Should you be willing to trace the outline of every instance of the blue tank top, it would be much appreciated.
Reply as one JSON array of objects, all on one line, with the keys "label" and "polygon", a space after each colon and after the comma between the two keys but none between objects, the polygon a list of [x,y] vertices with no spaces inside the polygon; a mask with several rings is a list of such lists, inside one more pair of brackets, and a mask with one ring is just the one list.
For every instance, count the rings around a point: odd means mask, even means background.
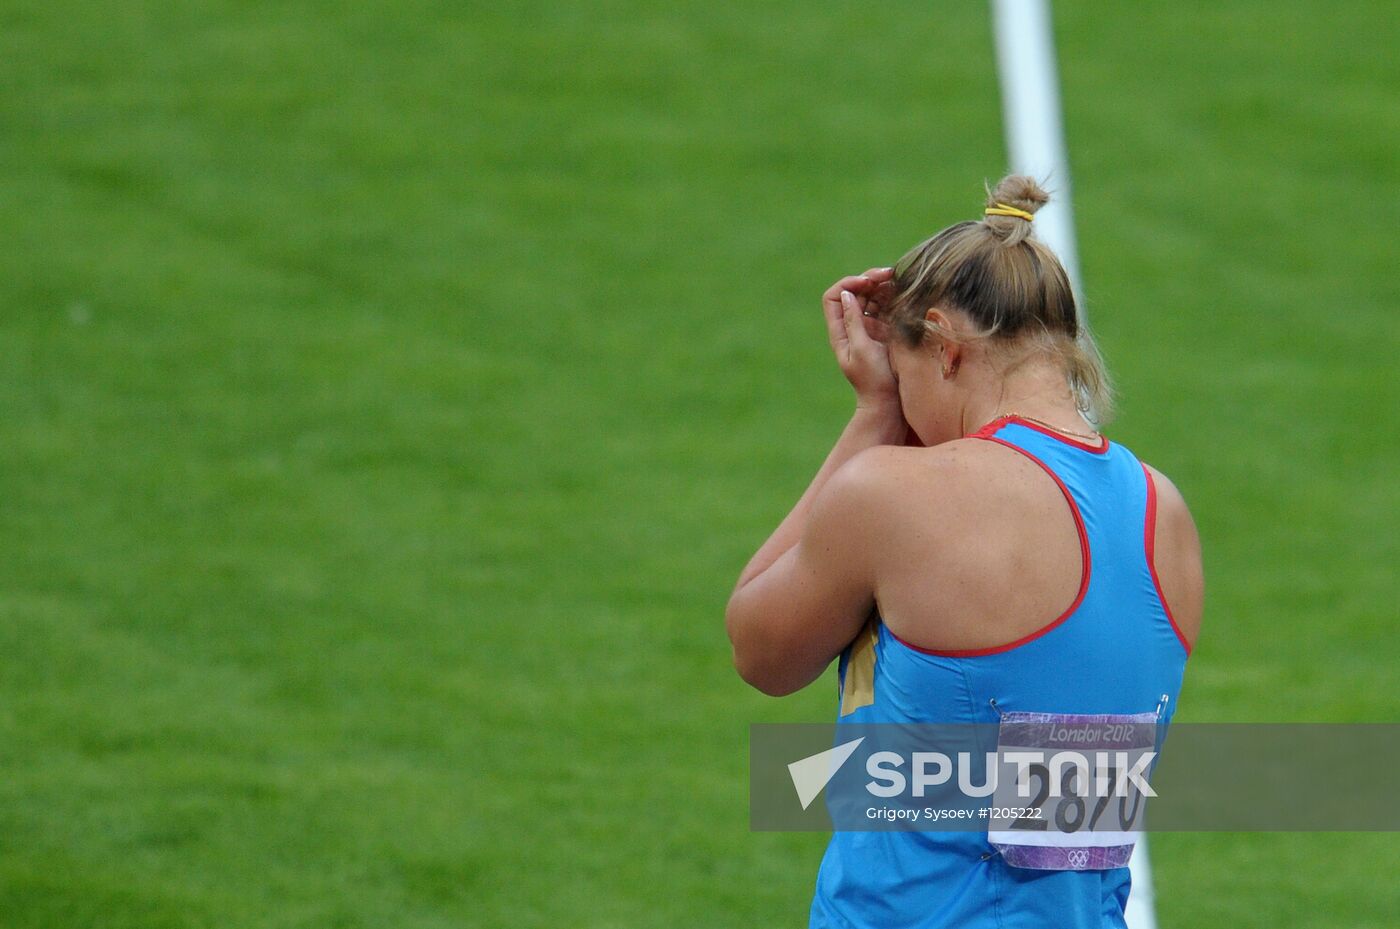
[{"label": "blue tank top", "polygon": [[[1007,446],[1028,457],[1056,481],[1069,504],[1079,534],[1083,568],[1078,596],[1064,614],[1037,631],[999,647],[959,651],[933,651],[902,642],[877,617],[841,656],[839,723],[998,723],[998,712],[1133,714],[1161,710],[1166,722],[1175,707],[1189,650],[1164,601],[1152,561],[1156,493],[1149,473],[1129,450],[1113,442],[1094,446],[1065,437],[1016,416],[990,422],[973,437]],[[834,833],[819,870],[809,925],[845,929],[988,929],[1121,927],[1129,889],[1129,870],[1045,871],[1016,868],[1004,862],[983,832],[841,831]]]}]

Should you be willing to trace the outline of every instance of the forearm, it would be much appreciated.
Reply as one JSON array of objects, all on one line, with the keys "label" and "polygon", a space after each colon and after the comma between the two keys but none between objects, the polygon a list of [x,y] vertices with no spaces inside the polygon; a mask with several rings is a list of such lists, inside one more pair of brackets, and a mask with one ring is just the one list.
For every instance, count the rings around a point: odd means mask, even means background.
[{"label": "forearm", "polygon": [[757,551],[741,574],[735,589],[740,589],[751,580],[760,575],[798,542],[804,530],[811,505],[829,478],[847,462],[861,452],[871,447],[903,443],[907,427],[899,409],[879,409],[858,407],[803,495],[769,538]]}]

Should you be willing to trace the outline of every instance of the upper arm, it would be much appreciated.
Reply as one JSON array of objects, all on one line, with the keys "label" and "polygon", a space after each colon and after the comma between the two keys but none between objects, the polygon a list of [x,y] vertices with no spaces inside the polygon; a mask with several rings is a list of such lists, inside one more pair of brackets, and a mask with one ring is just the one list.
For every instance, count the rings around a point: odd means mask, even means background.
[{"label": "upper arm", "polygon": [[1204,582],[1200,541],[1196,526],[1185,501],[1178,489],[1165,475],[1149,466],[1145,466],[1155,488],[1157,502],[1152,554],[1152,565],[1167,609],[1175,625],[1188,642],[1194,645],[1198,635],[1203,614]]},{"label": "upper arm", "polygon": [[881,458],[888,450],[873,449],[859,454],[830,477],[814,500],[799,541],[769,567],[734,592],[726,612],[726,624],[734,650],[735,664],[746,681],[766,693],[781,695],[799,690],[816,678],[855,636],[872,610],[874,585],[873,530],[881,500]]}]

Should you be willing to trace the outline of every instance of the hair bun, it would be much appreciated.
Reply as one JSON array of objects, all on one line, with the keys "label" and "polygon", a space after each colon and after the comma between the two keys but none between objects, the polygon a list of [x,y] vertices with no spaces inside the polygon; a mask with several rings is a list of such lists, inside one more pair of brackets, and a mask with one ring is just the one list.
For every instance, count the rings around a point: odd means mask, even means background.
[{"label": "hair bun", "polygon": [[[1048,202],[1051,196],[1030,176],[1013,174],[1005,177],[987,193],[986,207],[993,208],[1000,204],[1033,214]],[[1031,234],[1031,222],[1021,217],[998,215],[986,215],[983,223],[1007,244],[1016,244]]]}]

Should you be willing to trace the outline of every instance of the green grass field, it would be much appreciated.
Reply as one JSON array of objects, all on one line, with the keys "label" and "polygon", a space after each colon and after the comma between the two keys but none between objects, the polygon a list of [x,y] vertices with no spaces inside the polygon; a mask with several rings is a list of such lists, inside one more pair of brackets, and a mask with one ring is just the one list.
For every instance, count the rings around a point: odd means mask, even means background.
[{"label": "green grass field", "polygon": [[[830,685],[778,702],[747,691],[731,671],[721,612],[736,572],[804,486],[847,416],[851,400],[827,353],[817,296],[837,275],[891,260],[935,229],[976,213],[982,181],[1005,169],[986,5],[753,3],[229,3],[99,5],[19,0],[0,9],[0,778],[0,927],[723,927],[802,924],[824,837],[747,831],[747,724],[832,716]],[[1114,437],[1172,476],[1193,504],[1205,543],[1210,593],[1204,635],[1188,672],[1180,720],[1399,721],[1396,564],[1400,201],[1400,20],[1389,2],[1106,3],[1061,3],[1057,21],[1088,307],[1122,391]],[[1158,835],[1153,844],[1162,927],[1392,927],[1400,908],[1400,845],[1394,835]]]}]

